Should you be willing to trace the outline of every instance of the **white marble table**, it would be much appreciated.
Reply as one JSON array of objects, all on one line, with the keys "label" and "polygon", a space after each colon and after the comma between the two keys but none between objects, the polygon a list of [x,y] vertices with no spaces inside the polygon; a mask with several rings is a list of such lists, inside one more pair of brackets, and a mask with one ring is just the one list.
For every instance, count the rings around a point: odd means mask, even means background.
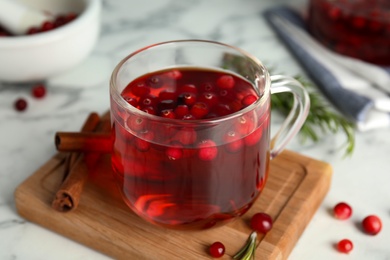
[{"label": "white marble table", "polygon": [[[194,38],[220,41],[245,49],[270,65],[275,66],[277,71],[290,75],[304,72],[269,28],[261,15],[261,11],[270,6],[283,3],[302,4],[305,0],[186,0],[137,1],[133,0],[105,0],[103,4],[102,29],[101,36],[93,52],[85,62],[73,70],[47,80],[48,94],[43,100],[35,100],[30,97],[28,88],[12,84],[0,83],[0,255],[0,259],[106,259],[108,257],[22,219],[16,212],[13,195],[14,189],[34,171],[56,153],[52,138],[57,130],[72,131],[78,130],[87,114],[92,111],[102,113],[109,108],[108,89],[108,82],[111,71],[120,59],[141,47],[157,42],[169,40]],[[389,128],[356,134],[356,148],[352,157],[343,159],[342,154],[338,149],[345,140],[342,134],[325,136],[318,144],[302,144],[295,140],[287,148],[332,164],[334,171],[334,175],[330,191],[291,254],[290,259],[348,259],[335,250],[334,243],[343,238],[350,238],[354,243],[355,247],[349,259],[390,259],[390,159],[390,133]],[[363,234],[356,226],[362,218],[370,214],[376,214],[381,217],[384,225],[382,232],[374,237]],[[346,201],[352,205],[354,213],[349,221],[336,221],[328,211],[339,201]],[[18,114],[13,108],[13,102],[18,97],[25,97],[30,105],[27,111]],[[273,124],[277,128],[280,121],[276,116]]]}]

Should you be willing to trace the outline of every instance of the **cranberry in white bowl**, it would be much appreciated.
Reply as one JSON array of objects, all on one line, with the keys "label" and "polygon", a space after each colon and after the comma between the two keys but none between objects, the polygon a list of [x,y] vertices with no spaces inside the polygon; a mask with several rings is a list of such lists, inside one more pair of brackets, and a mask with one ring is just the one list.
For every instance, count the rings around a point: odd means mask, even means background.
[{"label": "cranberry in white bowl", "polygon": [[0,81],[7,82],[24,82],[39,81],[64,72],[74,67],[80,63],[90,54],[94,47],[99,36],[100,26],[101,0],[42,0],[38,1],[30,0],[20,0],[25,4],[40,10],[52,13],[54,17],[65,16],[73,16],[73,18],[60,26],[51,28],[47,31],[30,34],[27,31],[26,34],[14,36],[10,35],[2,35],[0,38]]}]

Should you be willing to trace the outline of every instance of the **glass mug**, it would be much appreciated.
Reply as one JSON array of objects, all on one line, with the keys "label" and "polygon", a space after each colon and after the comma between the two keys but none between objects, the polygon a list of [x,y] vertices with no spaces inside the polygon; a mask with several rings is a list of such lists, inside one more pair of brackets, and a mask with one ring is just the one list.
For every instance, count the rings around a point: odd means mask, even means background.
[{"label": "glass mug", "polygon": [[[112,166],[115,178],[125,202],[133,211],[146,221],[165,227],[177,229],[204,229],[224,224],[244,214],[251,207],[262,191],[267,179],[270,160],[279,154],[292,137],[297,133],[307,117],[310,105],[307,92],[296,80],[283,76],[270,76],[266,68],[253,56],[237,48],[222,43],[198,40],[182,40],[155,44],[136,51],[125,58],[114,69],[110,83],[110,105],[113,141]],[[270,139],[270,116],[271,94],[290,91],[293,95],[294,104],[289,115],[275,136]],[[175,113],[176,117],[168,116]]]}]

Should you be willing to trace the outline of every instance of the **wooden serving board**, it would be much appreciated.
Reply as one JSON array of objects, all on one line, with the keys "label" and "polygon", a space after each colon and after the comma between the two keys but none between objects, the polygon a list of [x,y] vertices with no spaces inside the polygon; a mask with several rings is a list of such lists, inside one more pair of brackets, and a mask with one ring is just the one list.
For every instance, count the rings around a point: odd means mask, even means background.
[{"label": "wooden serving board", "polygon": [[286,259],[322,201],[330,186],[332,171],[330,165],[298,154],[290,151],[285,151],[271,162],[270,173],[265,189],[252,208],[242,218],[222,227],[201,231],[178,231],[157,227],[145,222],[131,212],[121,199],[111,176],[111,170],[108,156],[103,158],[99,163],[98,172],[89,179],[84,189],[78,208],[70,213],[60,213],[51,208],[51,203],[63,177],[64,155],[58,154],[51,159],[20,185],[15,192],[16,207],[20,215],[26,219],[81,243],[116,259],[211,259],[207,252],[208,246],[216,241],[220,241],[226,246],[226,254],[220,259],[230,259],[244,244],[251,232],[248,223],[252,215],[257,212],[265,212],[271,215],[274,221],[273,229],[264,236],[259,234],[257,244],[256,259]]}]

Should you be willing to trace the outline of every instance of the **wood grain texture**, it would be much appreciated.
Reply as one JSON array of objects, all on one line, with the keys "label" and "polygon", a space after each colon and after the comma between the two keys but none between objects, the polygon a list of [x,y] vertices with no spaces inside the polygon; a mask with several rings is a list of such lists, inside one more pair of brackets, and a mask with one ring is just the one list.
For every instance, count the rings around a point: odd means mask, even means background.
[{"label": "wood grain texture", "polygon": [[89,178],[84,190],[77,210],[67,213],[61,213],[52,209],[50,205],[53,197],[61,182],[65,157],[58,153],[20,185],[15,192],[16,207],[20,215],[26,219],[112,257],[116,259],[212,259],[207,253],[208,246],[215,241],[222,241],[226,247],[226,255],[219,259],[230,259],[243,245],[251,232],[248,223],[251,216],[256,212],[261,211],[270,214],[274,221],[273,229],[265,235],[259,235],[256,253],[256,259],[286,259],[322,201],[330,186],[332,171],[330,165],[298,154],[290,151],[285,151],[271,162],[270,172],[265,189],[252,208],[241,218],[225,226],[204,231],[178,231],[157,227],[145,222],[131,212],[122,200],[112,178],[109,157],[105,156],[98,164],[97,170]]}]

